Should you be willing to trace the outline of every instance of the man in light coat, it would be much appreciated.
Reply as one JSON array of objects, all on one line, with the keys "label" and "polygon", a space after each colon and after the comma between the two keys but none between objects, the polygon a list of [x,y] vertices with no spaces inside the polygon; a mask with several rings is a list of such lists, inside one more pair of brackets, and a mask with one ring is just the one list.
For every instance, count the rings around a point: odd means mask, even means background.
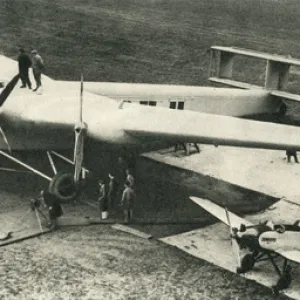
[{"label": "man in light coat", "polygon": [[34,78],[36,82],[36,87],[33,91],[35,92],[36,91],[42,86],[41,80],[41,76],[42,72],[44,69],[44,62],[40,55],[38,54],[37,50],[32,50],[31,53],[33,55],[32,58],[32,67]]}]

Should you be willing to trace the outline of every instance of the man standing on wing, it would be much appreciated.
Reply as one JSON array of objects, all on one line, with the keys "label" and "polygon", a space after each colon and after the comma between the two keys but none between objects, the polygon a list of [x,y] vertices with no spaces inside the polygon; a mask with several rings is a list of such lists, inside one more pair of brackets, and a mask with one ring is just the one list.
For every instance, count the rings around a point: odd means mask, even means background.
[{"label": "man standing on wing", "polygon": [[44,64],[43,60],[39,54],[38,55],[37,50],[33,50],[32,49],[31,54],[33,54],[32,61],[32,67],[34,78],[36,82],[36,88],[33,90],[34,92],[38,90],[41,86],[42,85],[41,80],[41,76],[42,72],[44,69]]}]

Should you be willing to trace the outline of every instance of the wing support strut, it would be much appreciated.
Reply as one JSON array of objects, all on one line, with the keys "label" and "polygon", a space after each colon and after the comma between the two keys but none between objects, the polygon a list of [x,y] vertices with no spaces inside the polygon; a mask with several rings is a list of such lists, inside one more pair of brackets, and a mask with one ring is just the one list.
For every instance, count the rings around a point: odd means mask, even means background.
[{"label": "wing support strut", "polygon": [[53,159],[50,152],[48,151],[47,150],[47,155],[51,166],[54,174],[56,175],[57,174],[57,170],[54,163]]},{"label": "wing support strut", "polygon": [[12,156],[1,150],[0,151],[0,155],[4,156],[9,159],[20,165],[36,174],[51,182],[52,179],[50,177],[34,168],[24,163],[18,159]]},{"label": "wing support strut", "polygon": [[[74,161],[71,160],[66,157],[55,151],[51,151],[51,155],[52,154],[64,161],[72,165],[74,165]],[[89,172],[89,170],[83,167],[82,166],[83,176],[84,174]]]}]

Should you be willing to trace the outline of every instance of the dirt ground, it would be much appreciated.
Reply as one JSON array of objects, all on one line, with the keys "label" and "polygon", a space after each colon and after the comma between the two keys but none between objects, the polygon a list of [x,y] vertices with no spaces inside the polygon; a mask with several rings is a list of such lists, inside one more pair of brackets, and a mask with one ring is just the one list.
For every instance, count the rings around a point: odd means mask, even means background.
[{"label": "dirt ground", "polygon": [[[144,226],[140,225],[139,228],[154,235],[153,239],[147,240],[114,230],[110,225],[98,225],[82,227],[64,227],[55,232],[49,233],[42,236],[6,246],[0,248],[0,278],[2,285],[0,292],[0,299],[45,299],[49,300],[68,299],[238,299],[273,299],[271,291],[264,287],[223,270],[204,261],[190,256],[170,246],[163,244],[154,238],[159,236],[189,230],[189,225]],[[1,215],[8,216],[3,223],[8,223],[11,212],[22,209],[27,210],[28,200],[33,193],[30,189],[30,181],[25,181],[27,189],[23,194],[17,193],[16,184],[8,180],[5,189],[0,194],[1,202],[0,207]],[[76,215],[92,215],[95,210],[86,206],[78,205],[64,205],[64,211]],[[0,172],[0,178],[4,181],[4,176],[9,177]]]}]

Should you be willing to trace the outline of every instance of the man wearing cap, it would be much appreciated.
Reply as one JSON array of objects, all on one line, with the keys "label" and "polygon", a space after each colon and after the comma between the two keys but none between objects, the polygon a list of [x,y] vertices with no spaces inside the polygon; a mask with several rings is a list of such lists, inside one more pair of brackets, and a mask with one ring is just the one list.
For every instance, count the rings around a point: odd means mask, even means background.
[{"label": "man wearing cap", "polygon": [[20,55],[19,53],[18,59],[19,73],[22,84],[21,88],[26,88],[26,84],[30,90],[31,88],[31,83],[29,78],[28,71],[31,66],[31,61],[28,55],[26,54],[24,49],[22,48],[19,49]]},{"label": "man wearing cap", "polygon": [[39,54],[38,55],[37,50],[33,50],[32,49],[31,54],[33,54],[32,61],[32,66],[34,78],[36,82],[36,87],[33,91],[35,92],[36,91],[41,87],[41,75],[44,68],[44,64],[43,60]]}]

